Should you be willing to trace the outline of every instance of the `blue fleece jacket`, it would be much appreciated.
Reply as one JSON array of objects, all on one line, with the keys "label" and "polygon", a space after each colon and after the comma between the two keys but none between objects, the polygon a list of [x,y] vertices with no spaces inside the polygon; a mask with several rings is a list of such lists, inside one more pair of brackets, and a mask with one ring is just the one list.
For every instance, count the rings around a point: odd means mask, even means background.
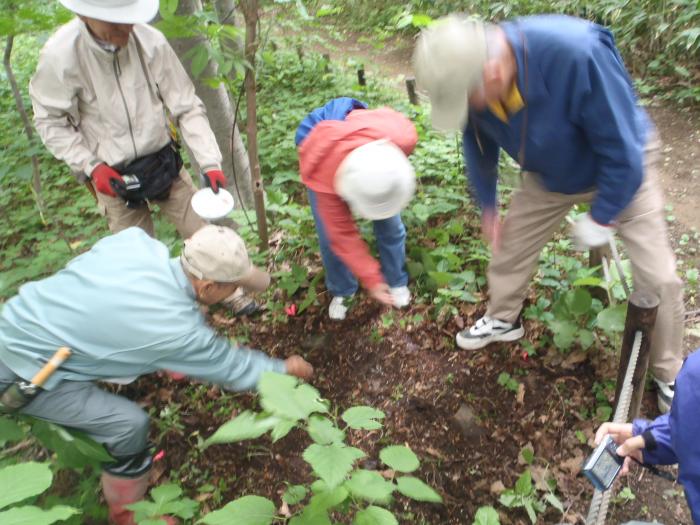
[{"label": "blue fleece jacket", "polygon": [[[470,110],[469,121],[464,132],[463,143],[468,175],[483,209],[495,207],[498,160],[500,147],[517,161],[522,145],[524,150],[523,170],[538,173],[548,191],[569,194],[597,190],[591,211],[594,221],[608,225],[631,201],[643,178],[643,151],[653,126],[643,109],[639,107],[632,85],[611,33],[605,28],[583,20],[559,15],[524,17],[501,25],[515,53],[518,71],[516,83],[526,105],[505,123],[487,109],[482,111]],[[523,137],[524,118],[527,126]]]},{"label": "blue fleece jacket", "polygon": [[700,348],[688,357],[677,377],[675,384],[675,394],[670,413],[658,417],[653,421],[635,420],[633,426],[634,435],[645,434],[646,447],[643,453],[645,463],[653,464],[679,464],[679,481],[683,486],[694,523],[700,525],[700,441],[698,437],[700,433]]},{"label": "blue fleece jacket", "polygon": [[295,136],[295,143],[297,148],[315,126],[318,123],[325,120],[344,120],[350,112],[356,109],[368,109],[365,103],[349,97],[339,97],[332,100],[323,106],[316,108],[304,118],[298,127]]}]

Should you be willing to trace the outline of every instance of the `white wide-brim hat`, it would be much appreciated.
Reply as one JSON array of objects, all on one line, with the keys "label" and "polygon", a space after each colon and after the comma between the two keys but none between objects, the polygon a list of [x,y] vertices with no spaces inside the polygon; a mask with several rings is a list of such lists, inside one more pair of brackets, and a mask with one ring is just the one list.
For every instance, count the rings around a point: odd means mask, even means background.
[{"label": "white wide-brim hat", "polygon": [[159,0],[58,0],[62,5],[76,14],[106,22],[126,24],[130,24],[149,23],[156,15],[159,8]]},{"label": "white wide-brim hat", "polygon": [[398,214],[410,201],[414,194],[416,182],[414,169],[402,150],[389,140],[383,139],[367,143],[357,148],[347,155],[337,170],[334,180],[334,187],[338,195],[347,202],[353,212],[367,220],[383,220]]},{"label": "white wide-brim hat", "polygon": [[487,58],[486,26],[483,22],[472,20],[460,15],[449,15],[438,20],[431,26],[423,30],[417,41],[413,58],[416,80],[420,88],[427,91],[431,104],[431,118],[434,128],[445,131],[461,131],[467,123],[468,115],[468,94],[481,84],[483,76],[483,68]]}]

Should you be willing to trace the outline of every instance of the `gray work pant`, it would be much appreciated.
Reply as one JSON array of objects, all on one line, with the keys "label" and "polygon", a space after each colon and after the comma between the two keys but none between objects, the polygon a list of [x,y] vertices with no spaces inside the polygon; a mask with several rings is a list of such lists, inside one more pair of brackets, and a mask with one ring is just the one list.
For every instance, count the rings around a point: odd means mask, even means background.
[{"label": "gray work pant", "polygon": [[[63,381],[50,391],[43,391],[19,412],[66,427],[84,432],[97,442],[103,444],[114,458],[121,458],[138,455],[147,448],[149,417],[138,405],[122,397],[104,391],[91,382]],[[4,391],[16,379],[16,375],[0,361],[0,391]]]}]

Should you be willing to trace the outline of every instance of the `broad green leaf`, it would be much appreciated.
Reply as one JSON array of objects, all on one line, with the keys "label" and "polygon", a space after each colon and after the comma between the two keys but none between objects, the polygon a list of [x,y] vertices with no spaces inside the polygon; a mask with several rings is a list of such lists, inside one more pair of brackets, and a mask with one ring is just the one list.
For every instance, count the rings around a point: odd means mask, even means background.
[{"label": "broad green leaf", "polygon": [[300,502],[305,498],[307,494],[307,490],[305,486],[301,485],[292,485],[287,488],[282,497],[283,501],[290,505],[294,505]]},{"label": "broad green leaf", "polygon": [[170,16],[174,15],[177,9],[179,1],[177,0],[160,0],[160,12],[163,17]]},{"label": "broad green leaf", "polygon": [[312,444],[304,451],[303,456],[304,460],[311,465],[313,470],[327,485],[329,489],[335,488],[344,480],[348,473],[352,470],[354,462],[358,459],[364,457],[365,453],[356,448],[334,443],[329,445]]},{"label": "broad green leaf", "polygon": [[316,415],[312,415],[309,419],[309,423],[307,428],[309,436],[317,443],[323,445],[334,443],[342,443],[345,438],[345,432],[336,427],[328,418]]},{"label": "broad green leaf", "polygon": [[609,334],[622,332],[624,329],[626,313],[626,304],[620,304],[606,308],[598,313],[596,321],[597,326],[604,331]]},{"label": "broad green leaf", "polygon": [[154,519],[150,519],[140,520],[138,521],[138,525],[167,525],[167,523],[164,519],[160,518],[152,518]]},{"label": "broad green leaf", "polygon": [[203,446],[206,448],[211,445],[221,443],[228,443],[258,438],[280,422],[279,417],[261,417],[257,414],[249,410],[246,410],[235,417],[235,418],[221,426],[213,435],[206,439]]},{"label": "broad green leaf", "polygon": [[5,443],[17,441],[24,437],[24,432],[22,429],[14,420],[7,417],[0,416],[0,446],[3,446]]},{"label": "broad green leaf", "polygon": [[272,501],[262,497],[249,495],[239,498],[229,503],[221,509],[210,513],[196,522],[208,525],[229,525],[233,524],[258,525],[269,525],[273,522],[276,512],[275,506]]},{"label": "broad green leaf", "polygon": [[578,328],[575,324],[569,321],[560,321],[556,320],[549,323],[550,328],[554,334],[554,342],[557,347],[564,350],[569,348],[575,340]]},{"label": "broad green leaf", "polygon": [[275,425],[270,434],[273,442],[276,442],[286,436],[292,429],[296,427],[296,421],[288,419],[280,419],[278,423]]},{"label": "broad green leaf", "polygon": [[398,521],[392,513],[387,510],[380,507],[370,506],[365,509],[358,511],[354,518],[353,525],[398,525]]},{"label": "broad green leaf", "polygon": [[516,494],[523,496],[527,496],[531,494],[533,490],[533,487],[530,469],[526,469],[516,482],[514,489]]},{"label": "broad green leaf", "polygon": [[532,464],[534,460],[534,453],[533,449],[528,447],[524,447],[521,451],[521,455],[523,459],[528,465],[532,465]]},{"label": "broad green leaf", "polygon": [[153,500],[156,504],[160,504],[171,501],[176,500],[182,493],[182,489],[177,485],[173,483],[158,486],[154,488],[149,492]]},{"label": "broad green leaf", "polygon": [[348,498],[349,494],[347,490],[344,486],[339,486],[332,489],[322,491],[315,494],[311,498],[307,509],[319,509],[324,511],[324,512],[341,504]]},{"label": "broad green leaf", "polygon": [[396,445],[386,447],[379,452],[379,457],[382,462],[394,470],[405,473],[412,472],[419,468],[420,462],[415,453],[409,448],[405,446]]},{"label": "broad green leaf", "polygon": [[582,329],[578,331],[578,340],[583,350],[586,350],[592,346],[595,340],[593,333],[590,330]]},{"label": "broad green leaf", "polygon": [[344,484],[353,496],[363,499],[371,503],[389,504],[391,500],[391,495],[395,489],[395,485],[384,479],[377,471],[359,470],[352,474],[351,479]]},{"label": "broad green leaf", "polygon": [[270,372],[264,372],[257,387],[260,395],[260,402],[264,409],[273,414],[283,418],[296,420],[307,419],[309,415],[316,412],[321,413],[327,412],[327,406],[322,401],[319,392],[308,384],[300,384],[298,380],[292,376]]},{"label": "broad green leaf", "polygon": [[374,430],[382,428],[382,423],[376,420],[383,420],[385,416],[383,412],[374,408],[366,406],[357,406],[349,409],[344,412],[341,417],[347,423],[349,427],[355,429]]},{"label": "broad green leaf", "polygon": [[0,470],[0,503],[0,509],[14,503],[17,503],[27,498],[40,494],[50,487],[53,476],[48,464],[44,463],[29,462],[6,466]]},{"label": "broad green leaf", "polygon": [[518,498],[512,490],[505,490],[499,497],[499,503],[508,508],[511,508],[515,506],[516,500]]},{"label": "broad green leaf", "polygon": [[530,518],[531,522],[533,525],[536,523],[537,519],[537,515],[533,506],[533,502],[529,499],[525,499],[523,503],[529,518]]},{"label": "broad green leaf", "polygon": [[79,452],[86,456],[99,462],[111,462],[115,460],[106,450],[102,444],[96,442],[86,435],[77,431],[71,431],[73,436],[73,443]]},{"label": "broad green leaf", "polygon": [[202,43],[195,48],[191,61],[191,73],[195,78],[199,77],[204,70],[207,66],[210,58],[208,50]]},{"label": "broad green leaf", "polygon": [[3,525],[49,525],[59,521],[66,520],[72,516],[80,513],[80,510],[67,506],[59,505],[48,510],[44,510],[34,506],[25,506],[13,508],[6,511],[0,512],[0,523]]},{"label": "broad green leaf", "polygon": [[544,496],[546,501],[550,503],[550,505],[557,509],[559,512],[564,513],[564,508],[562,503],[559,499],[554,493],[550,492]]},{"label": "broad green leaf", "polygon": [[472,525],[500,525],[500,520],[499,516],[497,512],[493,507],[489,506],[480,507],[477,511]]},{"label": "broad green leaf", "polygon": [[418,501],[441,503],[443,498],[433,489],[422,481],[414,477],[404,476],[397,479],[398,490],[404,495]]},{"label": "broad green leaf", "polygon": [[567,300],[570,311],[576,315],[584,315],[590,311],[592,302],[592,298],[589,292],[582,288],[577,288],[567,293]]}]

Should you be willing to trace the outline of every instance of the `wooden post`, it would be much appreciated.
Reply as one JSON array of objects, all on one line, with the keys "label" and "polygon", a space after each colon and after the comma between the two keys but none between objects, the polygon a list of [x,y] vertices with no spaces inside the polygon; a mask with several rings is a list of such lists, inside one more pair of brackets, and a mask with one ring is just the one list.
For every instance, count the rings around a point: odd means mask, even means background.
[{"label": "wooden post", "polygon": [[[608,245],[604,245],[599,247],[591,248],[589,252],[589,267],[591,268],[602,265],[603,256],[610,263],[612,259],[611,251]],[[591,296],[599,300],[604,304],[608,304],[608,296],[605,290],[599,287],[596,287],[591,290]],[[603,275],[604,270],[601,269],[600,274]],[[607,281],[605,286],[608,286]]]},{"label": "wooden post", "polygon": [[324,65],[324,69],[326,73],[330,73],[330,54],[326,53],[322,54]]},{"label": "wooden post", "polygon": [[357,70],[358,84],[361,86],[366,86],[366,82],[364,66],[359,66],[361,67]]},{"label": "wooden post", "polygon": [[629,362],[636,331],[642,331],[642,340],[637,362],[632,381],[633,390],[628,417],[628,422],[638,416],[644,390],[647,369],[649,361],[650,347],[660,299],[654,294],[639,290],[630,294],[621,351],[614,405],[616,407],[619,399],[623,382]]},{"label": "wooden post", "polygon": [[408,77],[405,81],[407,91],[408,95],[409,101],[412,105],[419,105],[419,99],[416,90],[416,81],[414,77]]},{"label": "wooden post", "polygon": [[303,62],[304,54],[303,48],[299,43],[296,47],[297,54],[299,58],[300,62]]},{"label": "wooden post", "polygon": [[268,233],[264,200],[264,188],[260,170],[257,139],[256,84],[255,60],[257,45],[258,0],[246,0],[241,3],[243,10],[246,25],[245,52],[246,59],[251,66],[246,72],[244,83],[246,95],[246,100],[248,151],[253,187],[253,193],[256,213],[258,234],[259,234],[261,250],[268,250]]}]

